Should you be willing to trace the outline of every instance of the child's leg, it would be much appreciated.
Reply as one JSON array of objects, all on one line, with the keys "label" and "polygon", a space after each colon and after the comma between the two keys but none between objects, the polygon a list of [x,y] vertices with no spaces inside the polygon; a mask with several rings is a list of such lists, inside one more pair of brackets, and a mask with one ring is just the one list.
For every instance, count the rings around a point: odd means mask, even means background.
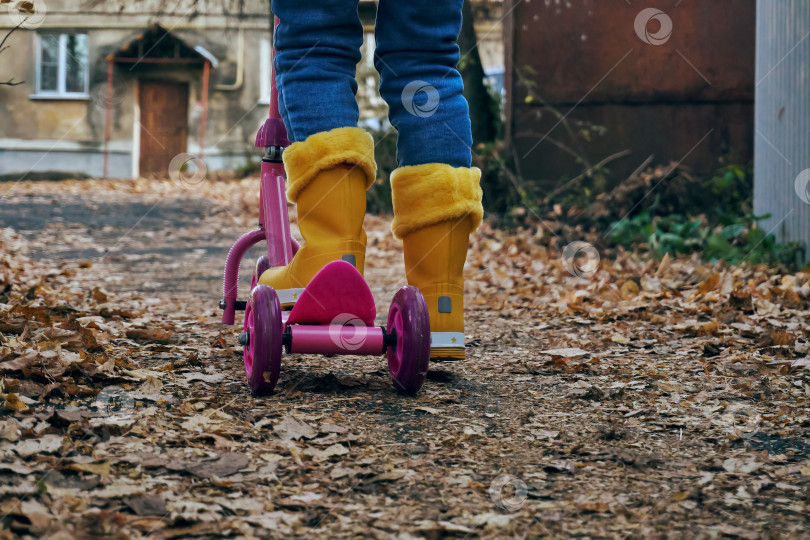
[{"label": "child's leg", "polygon": [[282,304],[293,304],[301,291],[324,265],[335,260],[346,260],[363,272],[366,238],[362,226],[366,205],[366,190],[376,178],[372,137],[357,127],[358,111],[356,100],[355,66],[360,57],[359,49],[363,41],[362,28],[357,11],[357,0],[272,0],[273,11],[280,19],[275,38],[276,53],[275,62],[280,108],[292,144],[284,151],[283,157],[287,174],[287,197],[297,205],[299,230],[305,241],[288,266],[268,269],[258,280],[276,289]]},{"label": "child's leg", "polygon": [[456,40],[460,31],[462,0],[414,0],[407,2],[380,0],[376,26],[377,47],[375,64],[381,75],[381,93],[389,106],[389,117],[399,133],[397,154],[400,167],[391,176],[395,218],[392,229],[395,235],[403,240],[407,281],[421,289],[427,301],[431,326],[431,360],[456,360],[464,358],[463,273],[470,233],[480,224],[483,213],[481,202],[480,170],[471,167],[471,132],[468,106],[462,94],[462,80],[455,67],[460,57]]},{"label": "child's leg", "polygon": [[342,127],[356,127],[359,118],[358,107],[355,97],[357,86],[355,78],[357,64],[361,58],[360,49],[363,42],[363,29],[358,13],[357,0],[335,0],[328,2],[313,0],[272,0],[272,11],[280,20],[274,37],[276,77],[289,141],[302,141],[311,135]]},{"label": "child's leg", "polygon": [[470,167],[472,139],[468,105],[462,94],[463,85],[461,77],[456,68],[460,55],[456,40],[460,32],[462,0],[379,0],[375,34],[377,46],[375,53],[375,65],[381,77],[380,92],[388,105],[390,122],[398,129],[397,159],[400,167],[430,163],[443,163],[458,167]]}]

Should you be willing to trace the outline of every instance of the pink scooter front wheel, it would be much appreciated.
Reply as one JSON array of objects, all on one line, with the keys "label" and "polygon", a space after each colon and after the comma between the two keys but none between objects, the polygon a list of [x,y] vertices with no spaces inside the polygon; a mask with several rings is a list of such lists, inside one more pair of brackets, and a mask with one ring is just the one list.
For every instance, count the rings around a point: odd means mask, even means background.
[{"label": "pink scooter front wheel", "polygon": [[247,341],[243,346],[244,365],[249,385],[254,394],[260,395],[271,393],[277,382],[280,372],[282,349],[282,319],[280,303],[273,288],[266,285],[257,285],[253,289],[246,307],[244,333]]},{"label": "pink scooter front wheel", "polygon": [[396,332],[396,346],[389,346],[387,353],[389,370],[394,384],[398,391],[407,394],[415,394],[421,388],[427,376],[430,352],[430,325],[427,304],[421,292],[414,286],[404,286],[395,295],[389,310],[387,326],[387,333]]}]

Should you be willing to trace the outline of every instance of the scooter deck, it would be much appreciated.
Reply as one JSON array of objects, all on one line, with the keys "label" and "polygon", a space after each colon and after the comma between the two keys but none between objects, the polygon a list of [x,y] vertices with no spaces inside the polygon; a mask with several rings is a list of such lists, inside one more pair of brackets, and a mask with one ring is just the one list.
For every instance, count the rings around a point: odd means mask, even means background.
[{"label": "scooter deck", "polygon": [[372,326],[376,315],[376,307],[370,288],[358,270],[351,264],[345,261],[333,261],[322,268],[312,279],[296,302],[285,321],[285,325],[296,324],[342,324],[352,321],[358,321],[367,326]]}]

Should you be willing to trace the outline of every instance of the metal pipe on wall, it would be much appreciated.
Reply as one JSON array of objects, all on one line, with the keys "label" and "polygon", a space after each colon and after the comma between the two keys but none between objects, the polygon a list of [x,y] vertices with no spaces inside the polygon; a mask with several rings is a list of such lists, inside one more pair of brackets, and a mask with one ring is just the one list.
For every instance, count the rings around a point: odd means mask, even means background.
[{"label": "metal pipe on wall", "polygon": [[211,63],[206,60],[203,67],[202,88],[202,110],[200,118],[199,146],[200,144],[199,158],[202,159],[204,154],[205,134],[207,125],[208,103],[209,88],[210,67]]},{"label": "metal pipe on wall", "polygon": [[109,144],[111,135],[112,111],[113,94],[114,58],[111,56],[107,58],[107,81],[105,103],[105,130],[104,149],[103,172],[103,177],[108,179],[109,167]]},{"label": "metal pipe on wall", "polygon": [[231,84],[219,84],[215,86],[215,89],[219,91],[232,91],[240,89],[243,85],[245,57],[245,36],[244,29],[240,28],[238,34],[238,47],[236,67],[236,74],[234,82]]}]

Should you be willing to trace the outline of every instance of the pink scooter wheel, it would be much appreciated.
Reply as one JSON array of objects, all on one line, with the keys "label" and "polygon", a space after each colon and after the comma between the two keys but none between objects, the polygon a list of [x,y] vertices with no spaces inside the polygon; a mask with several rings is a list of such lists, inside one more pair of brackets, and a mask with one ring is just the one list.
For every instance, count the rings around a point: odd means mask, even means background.
[{"label": "pink scooter wheel", "polygon": [[246,307],[244,330],[248,335],[248,343],[243,347],[244,364],[249,386],[254,393],[258,395],[270,393],[276,385],[280,371],[282,351],[282,318],[279,300],[273,288],[266,285],[257,285],[252,291]]},{"label": "pink scooter wheel", "polygon": [[271,267],[270,263],[266,255],[262,255],[257,259],[254,270],[251,286],[251,291],[258,283],[259,277],[267,270]]},{"label": "pink scooter wheel", "polygon": [[427,305],[422,293],[414,286],[404,286],[395,295],[389,310],[387,326],[387,333],[395,332],[397,339],[396,346],[390,346],[387,351],[388,366],[394,384],[398,391],[407,394],[416,394],[426,380],[430,353],[430,326]]}]

